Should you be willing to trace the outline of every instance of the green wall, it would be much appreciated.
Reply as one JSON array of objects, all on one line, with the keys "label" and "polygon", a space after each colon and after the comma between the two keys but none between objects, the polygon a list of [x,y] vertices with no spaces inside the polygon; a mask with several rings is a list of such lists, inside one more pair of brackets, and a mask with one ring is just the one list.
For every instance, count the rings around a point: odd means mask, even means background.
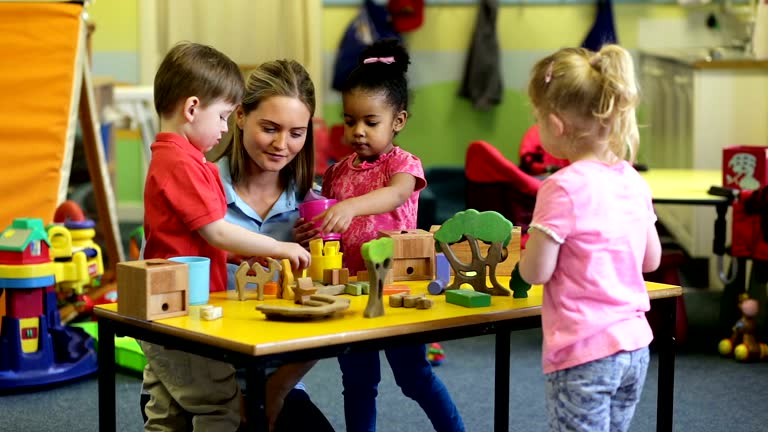
[{"label": "green wall", "polygon": [[[454,81],[421,87],[414,90],[412,97],[411,115],[405,128],[397,138],[397,143],[405,149],[417,155],[425,166],[440,165],[463,165],[466,148],[471,141],[478,140],[488,141],[501,150],[506,157],[516,162],[518,157],[519,142],[527,128],[533,123],[525,94],[514,90],[506,90],[504,94],[504,103],[489,111],[483,112],[474,109],[469,101],[456,96],[459,84]],[[329,124],[341,122],[342,106],[337,103],[324,106],[324,114]]]}]

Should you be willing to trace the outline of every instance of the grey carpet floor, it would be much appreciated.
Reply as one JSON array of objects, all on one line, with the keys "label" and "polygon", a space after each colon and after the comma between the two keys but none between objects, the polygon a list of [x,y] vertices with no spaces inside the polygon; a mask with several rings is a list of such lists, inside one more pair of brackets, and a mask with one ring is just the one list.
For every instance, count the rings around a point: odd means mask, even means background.
[{"label": "grey carpet floor", "polygon": [[[741,364],[716,355],[718,294],[705,291],[692,291],[685,294],[689,320],[689,339],[676,356],[674,431],[713,432],[755,432],[768,430],[768,363]],[[88,379],[41,391],[0,396],[0,431],[97,431],[97,408],[98,392],[96,378]],[[435,370],[451,392],[470,432],[493,431],[494,340],[492,336],[443,342],[448,359]],[[513,333],[512,341],[510,408],[510,431],[544,431],[545,418],[540,356],[541,333],[538,329]],[[378,432],[407,432],[432,430],[429,422],[417,404],[401,394],[382,355],[382,380],[378,402]],[[340,373],[336,359],[327,359],[320,362],[304,379],[313,399],[338,431],[344,431]],[[138,409],[139,377],[122,373],[117,375],[118,393],[118,430],[130,432],[143,430]],[[657,375],[657,358],[654,354],[642,399],[638,406],[631,432],[655,431]]]}]

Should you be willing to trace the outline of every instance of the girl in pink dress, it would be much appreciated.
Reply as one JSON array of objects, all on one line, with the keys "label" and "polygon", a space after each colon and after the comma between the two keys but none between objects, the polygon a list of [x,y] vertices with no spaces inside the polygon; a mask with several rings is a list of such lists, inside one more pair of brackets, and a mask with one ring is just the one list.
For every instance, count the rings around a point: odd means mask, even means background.
[{"label": "girl in pink dress", "polygon": [[[323,179],[323,195],[340,201],[318,217],[323,219],[321,231],[342,233],[342,245],[346,267],[354,274],[366,268],[360,250],[362,244],[378,237],[379,230],[415,229],[419,193],[426,185],[422,164],[418,158],[394,144],[393,139],[404,127],[408,119],[408,91],[406,74],[409,62],[409,55],[397,40],[386,40],[375,43],[364,52],[360,62],[347,79],[343,94],[345,137],[355,152],[328,168]],[[426,348],[424,344],[384,350],[396,381],[405,395],[420,403],[436,431],[464,431],[463,422],[446,388],[435,374],[426,358]],[[343,377],[346,427],[349,432],[376,431],[376,399],[380,373],[379,352],[341,355],[339,361]]]},{"label": "girl in pink dress", "polygon": [[654,336],[644,315],[651,308],[642,273],[656,270],[660,261],[661,251],[649,186],[627,160],[634,161],[639,142],[635,111],[639,99],[632,58],[626,50],[616,45],[604,45],[598,53],[580,48],[563,49],[541,60],[534,67],[528,89],[544,150],[556,157],[566,159],[571,163],[545,179],[538,192],[528,241],[519,267],[522,277],[530,284],[544,284],[542,312],[543,344],[542,361],[545,374],[549,430],[619,432],[628,429],[643,388],[649,361],[648,346]]}]

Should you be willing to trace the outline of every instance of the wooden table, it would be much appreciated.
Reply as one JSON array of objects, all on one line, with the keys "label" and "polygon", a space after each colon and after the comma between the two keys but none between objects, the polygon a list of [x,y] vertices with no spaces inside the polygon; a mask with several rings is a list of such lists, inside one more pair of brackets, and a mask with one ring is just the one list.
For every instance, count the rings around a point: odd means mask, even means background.
[{"label": "wooden table", "polygon": [[[722,170],[666,169],[651,168],[650,170],[641,173],[650,186],[654,204],[675,204],[689,206],[713,206],[717,212],[713,224],[713,233],[712,250],[719,279],[725,285],[720,304],[720,329],[726,333],[739,318],[738,299],[739,294],[748,290],[746,276],[747,258],[733,258],[735,265],[730,275],[725,269],[724,256],[727,251],[726,246],[728,230],[727,213],[736,195],[720,196],[708,194],[709,187],[722,185]],[[664,224],[674,210],[656,206],[657,215]],[[678,229],[670,229],[673,235],[677,236]]]},{"label": "wooden table", "polygon": [[[436,301],[432,309],[424,310],[385,307],[385,316],[369,319],[362,317],[368,296],[352,297],[350,308],[328,319],[305,322],[268,321],[255,308],[259,303],[252,292],[247,301],[237,301],[235,292],[211,294],[210,304],[223,307],[223,318],[213,321],[201,321],[187,316],[165,319],[152,322],[127,317],[117,313],[115,304],[96,306],[95,312],[99,320],[99,424],[101,432],[116,431],[114,335],[119,334],[225,361],[246,369],[247,401],[251,427],[261,430],[267,424],[263,409],[265,377],[265,368],[284,363],[334,357],[342,353],[377,350],[409,344],[425,343],[491,334],[496,334],[495,375],[495,404],[494,417],[495,431],[508,431],[509,425],[510,336],[512,331],[540,327],[541,321],[542,287],[536,286],[529,291],[529,298],[493,297],[491,306],[472,309],[445,303],[444,296],[430,296]],[[659,349],[657,431],[671,431],[673,402],[675,299],[682,295],[682,288],[675,286],[647,283],[653,308],[661,311],[663,334],[656,335]],[[426,292],[426,281],[409,283],[413,293]],[[292,304],[288,301],[267,298],[266,303]],[[507,285],[509,279],[499,277],[500,284]]]},{"label": "wooden table", "polygon": [[726,197],[708,194],[708,190],[712,186],[722,185],[722,172],[717,170],[672,169],[653,168],[640,173],[649,185],[651,190],[653,202],[659,204],[707,205],[718,206],[725,205],[726,210],[732,200]]}]

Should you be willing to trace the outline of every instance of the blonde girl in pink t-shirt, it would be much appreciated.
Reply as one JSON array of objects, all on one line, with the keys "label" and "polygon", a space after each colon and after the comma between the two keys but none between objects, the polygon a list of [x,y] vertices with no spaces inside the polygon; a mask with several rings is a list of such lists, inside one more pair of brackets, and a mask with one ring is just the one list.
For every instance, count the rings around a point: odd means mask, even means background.
[{"label": "blonde girl in pink t-shirt", "polygon": [[[364,52],[357,67],[351,73],[342,92],[346,140],[355,152],[328,168],[323,179],[323,195],[340,201],[318,217],[323,219],[321,231],[342,233],[342,245],[346,266],[352,274],[366,268],[360,253],[361,244],[377,238],[379,230],[415,229],[419,191],[426,186],[422,164],[418,158],[394,144],[393,139],[404,127],[408,119],[408,91],[406,74],[409,62],[408,52],[395,40],[386,40],[375,43]],[[463,422],[446,388],[435,374],[426,358],[426,348],[424,344],[384,350],[396,381],[405,395],[419,403],[436,431],[455,432],[464,430]],[[381,375],[379,352],[345,354],[338,358],[342,373],[346,429],[350,432],[376,431],[376,397]]]},{"label": "blonde girl in pink t-shirt", "polygon": [[638,92],[631,55],[618,45],[604,45],[598,53],[580,48],[563,49],[541,60],[534,66],[528,88],[544,149],[555,157],[566,159],[571,163],[545,180],[539,191],[531,225],[531,233],[519,265],[521,275],[528,283],[545,285],[542,312],[543,341],[542,362],[545,375],[549,431],[624,431],[628,429],[643,388],[649,361],[648,346],[654,336],[644,315],[650,306],[642,274],[658,268],[661,252],[649,187],[629,162],[636,156],[639,142],[635,112],[638,101]]}]

